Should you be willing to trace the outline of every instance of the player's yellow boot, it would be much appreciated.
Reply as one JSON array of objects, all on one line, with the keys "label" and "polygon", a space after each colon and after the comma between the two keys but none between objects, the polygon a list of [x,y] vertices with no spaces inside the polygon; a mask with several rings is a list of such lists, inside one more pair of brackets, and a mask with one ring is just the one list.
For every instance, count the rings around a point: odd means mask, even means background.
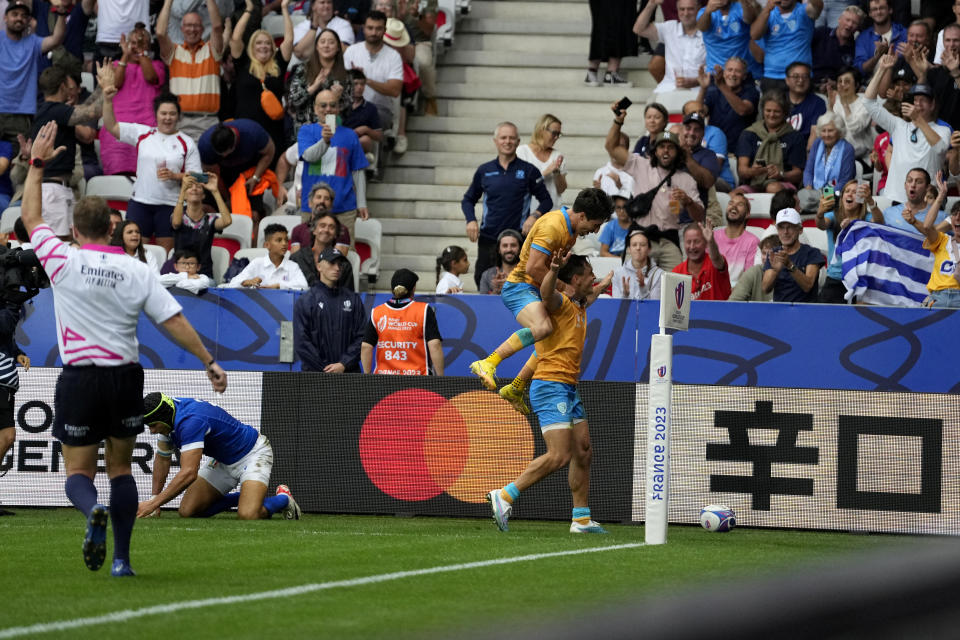
[{"label": "player's yellow boot", "polygon": [[471,372],[478,376],[486,388],[491,391],[495,391],[497,387],[496,382],[496,365],[487,359],[475,361],[469,365]]},{"label": "player's yellow boot", "polygon": [[525,399],[524,390],[516,387],[512,383],[500,389],[499,394],[502,398],[509,402],[517,411],[524,415],[529,415],[531,411]]}]

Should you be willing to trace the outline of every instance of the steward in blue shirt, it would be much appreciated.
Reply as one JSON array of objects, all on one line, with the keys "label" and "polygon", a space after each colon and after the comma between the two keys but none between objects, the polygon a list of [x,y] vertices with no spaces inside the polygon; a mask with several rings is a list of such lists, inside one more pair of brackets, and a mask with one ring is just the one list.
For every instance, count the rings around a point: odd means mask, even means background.
[{"label": "steward in blue shirt", "polygon": [[361,373],[360,362],[361,347],[369,314],[365,310],[361,297],[356,293],[338,285],[342,264],[347,260],[336,248],[328,248],[320,254],[317,268],[319,279],[311,288],[297,299],[294,308],[294,342],[296,354],[300,358],[302,370],[330,373]]},{"label": "steward in blue shirt", "polygon": [[[481,276],[485,270],[495,265],[497,238],[502,231],[509,229],[528,231],[535,219],[553,209],[553,202],[544,184],[540,171],[531,164],[517,158],[516,154],[519,138],[516,126],[508,122],[498,124],[495,131],[494,140],[498,153],[497,159],[483,164],[476,170],[471,184],[464,195],[461,206],[466,219],[466,233],[471,242],[479,243],[474,277],[478,287]],[[482,224],[478,224],[475,212],[475,204],[484,196]],[[539,203],[536,214],[527,217],[531,196],[536,197]]]}]

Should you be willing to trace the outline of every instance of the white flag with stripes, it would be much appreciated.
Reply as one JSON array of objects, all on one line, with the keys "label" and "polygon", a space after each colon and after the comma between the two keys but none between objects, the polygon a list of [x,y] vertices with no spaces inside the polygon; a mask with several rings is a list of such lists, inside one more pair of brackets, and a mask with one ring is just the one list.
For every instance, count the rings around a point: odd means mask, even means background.
[{"label": "white flag with stripes", "polygon": [[891,227],[863,221],[855,221],[839,234],[836,250],[840,253],[842,259],[843,281],[847,290],[846,296],[848,300],[854,295],[859,302],[881,305],[919,307],[928,294],[927,286],[934,263],[932,253],[922,246],[924,238],[918,233],[912,233]]}]

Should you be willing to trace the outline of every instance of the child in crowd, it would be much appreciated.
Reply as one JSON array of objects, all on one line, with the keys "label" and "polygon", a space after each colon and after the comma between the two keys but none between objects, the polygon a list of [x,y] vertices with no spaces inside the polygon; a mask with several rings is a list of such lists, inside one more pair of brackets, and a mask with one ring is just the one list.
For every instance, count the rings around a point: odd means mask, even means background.
[{"label": "child in crowd", "polygon": [[175,252],[173,259],[176,272],[160,275],[160,282],[166,287],[177,287],[197,294],[204,290],[216,286],[213,279],[199,272],[200,266],[200,260],[198,255],[194,250],[185,249]]},{"label": "child in crowd", "polygon": [[437,285],[436,294],[450,294],[463,293],[463,284],[459,276],[469,271],[470,264],[465,250],[461,246],[452,245],[443,250],[436,263]]},{"label": "child in crowd", "polygon": [[599,233],[600,249],[600,255],[607,257],[618,257],[622,256],[626,247],[626,239],[632,222],[626,210],[626,205],[631,195],[628,190],[622,189],[618,192],[611,195],[614,203],[614,216],[604,224]]}]

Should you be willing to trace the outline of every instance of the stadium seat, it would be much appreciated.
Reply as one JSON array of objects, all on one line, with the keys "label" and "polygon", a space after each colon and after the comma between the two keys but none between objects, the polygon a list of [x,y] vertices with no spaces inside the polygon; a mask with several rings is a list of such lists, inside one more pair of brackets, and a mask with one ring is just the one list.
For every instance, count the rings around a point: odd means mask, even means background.
[{"label": "stadium seat", "polygon": [[752,193],[744,195],[749,200],[751,209],[750,218],[769,218],[770,214],[770,210],[773,194],[765,193]]},{"label": "stadium seat", "polygon": [[145,251],[153,255],[159,268],[162,267],[167,259],[167,250],[162,247],[162,246],[154,244],[148,244],[144,243],[143,247]]},{"label": "stadium seat", "polygon": [[945,208],[948,214],[952,211],[953,206],[958,202],[960,202],[960,197],[950,197],[946,199]]},{"label": "stadium seat", "polygon": [[15,223],[21,214],[21,209],[18,205],[13,207],[9,207],[3,211],[2,216],[0,219],[0,233],[13,233]]},{"label": "stadium seat", "polygon": [[882,211],[892,206],[893,202],[889,197],[883,196],[874,196],[874,199],[878,208]]},{"label": "stadium seat", "polygon": [[[282,41],[284,34],[284,21],[282,16],[277,13],[270,13],[262,18],[261,28],[269,32],[278,45]],[[291,19],[294,29],[301,22],[305,21],[307,17],[301,14],[291,15]]]},{"label": "stadium seat", "polygon": [[360,259],[356,251],[352,251],[347,254],[347,259],[351,266],[353,271],[354,291],[359,292],[360,290],[360,265],[361,267]]},{"label": "stadium seat", "polygon": [[762,239],[763,235],[765,231],[765,228],[757,226],[747,225],[746,230],[754,234],[758,239]]},{"label": "stadium seat", "polygon": [[621,266],[622,262],[619,257],[610,257],[588,256],[588,260],[593,268],[595,276],[598,280],[603,278],[610,272]]},{"label": "stadium seat", "polygon": [[93,93],[95,89],[94,77],[93,73],[87,72],[81,72],[81,87],[85,89],[91,93]]},{"label": "stadium seat", "polygon": [[818,249],[824,256],[829,261],[828,248],[828,240],[826,231],[815,227],[805,227],[803,230],[806,240],[809,245]]},{"label": "stadium seat", "polygon": [[127,203],[132,198],[133,184],[132,178],[126,176],[111,175],[107,176],[95,176],[86,182],[85,196],[98,196],[104,198],[111,208],[126,211]]},{"label": "stadium seat", "polygon": [[729,204],[731,194],[717,191],[716,195],[719,206],[725,217],[727,208]]},{"label": "stadium seat", "polygon": [[690,89],[688,90],[678,90],[651,94],[651,96],[648,103],[657,102],[664,106],[670,115],[670,123],[679,123],[682,119],[682,108],[685,103],[692,100],[696,100],[699,90]]},{"label": "stadium seat", "polygon": [[382,225],[380,221],[375,219],[362,220],[358,218],[356,222],[355,231],[356,235],[354,239],[355,245],[355,251],[358,255],[359,261],[359,270],[362,274],[367,276],[368,282],[372,284],[376,282],[379,272],[382,235]]},{"label": "stadium seat", "polygon": [[215,282],[218,286],[223,283],[223,277],[229,265],[231,257],[227,249],[219,246],[213,246],[211,250],[211,254],[213,266],[213,274]]},{"label": "stadium seat", "polygon": [[302,223],[302,217],[299,215],[273,215],[262,218],[260,222],[255,247],[262,247],[264,238],[264,229],[271,224],[281,224],[287,228],[288,234],[292,234],[292,230],[298,225]]},{"label": "stadium seat", "polygon": [[236,241],[239,245],[238,249],[250,248],[252,240],[252,220],[249,216],[241,215],[233,215],[232,222],[228,227],[224,228],[219,236],[214,236],[217,238],[227,239]]},{"label": "stadium seat", "polygon": [[268,255],[267,249],[260,247],[253,248],[247,248],[238,250],[233,257],[234,260],[245,258],[251,260]]},{"label": "stadium seat", "polygon": [[601,246],[598,233],[591,233],[577,239],[573,248],[575,254],[589,256],[599,256]]}]

